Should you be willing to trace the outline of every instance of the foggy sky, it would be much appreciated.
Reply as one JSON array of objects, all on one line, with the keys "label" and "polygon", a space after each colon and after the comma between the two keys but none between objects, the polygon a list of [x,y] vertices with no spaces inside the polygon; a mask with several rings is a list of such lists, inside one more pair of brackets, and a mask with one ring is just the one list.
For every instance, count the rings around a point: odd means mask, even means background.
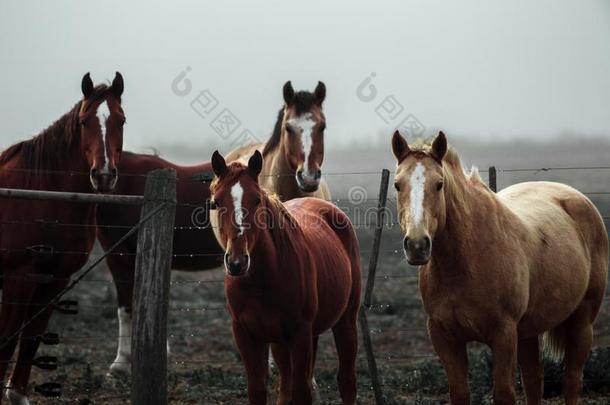
[{"label": "foggy sky", "polygon": [[[79,98],[81,76],[89,70],[95,83],[112,80],[116,69],[125,75],[124,109],[126,113],[125,148],[139,150],[147,147],[179,144],[202,151],[202,160],[209,158],[209,146],[217,144],[228,151],[231,139],[223,140],[208,126],[216,113],[227,107],[241,122],[239,130],[248,129],[260,139],[267,138],[281,103],[281,86],[290,79],[296,88],[312,90],[319,79],[327,84],[327,142],[332,146],[367,142],[394,126],[376,115],[376,108],[384,98],[391,95],[427,128],[443,128],[448,134],[486,138],[528,137],[538,139],[570,133],[610,137],[610,4],[606,0],[586,1],[472,1],[248,1],[39,1],[2,1],[0,9],[0,149],[33,135],[69,109]],[[219,101],[212,115],[202,118],[191,109],[190,101],[206,89]],[[172,80],[189,66],[190,94],[181,97],[172,91]],[[373,73],[376,98],[368,103],[357,97],[357,86]]]}]

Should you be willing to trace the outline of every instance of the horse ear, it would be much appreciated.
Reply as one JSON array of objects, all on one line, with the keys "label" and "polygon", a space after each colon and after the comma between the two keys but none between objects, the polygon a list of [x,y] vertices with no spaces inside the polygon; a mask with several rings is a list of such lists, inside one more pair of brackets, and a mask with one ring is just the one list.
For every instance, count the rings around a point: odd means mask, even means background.
[{"label": "horse ear", "polygon": [[120,98],[123,92],[124,88],[124,83],[122,75],[117,71],[115,74],[115,77],[112,83],[111,88],[112,93],[118,98]]},{"label": "horse ear", "polygon": [[283,95],[286,105],[290,106],[294,103],[294,99],[295,93],[291,83],[291,81],[288,81],[284,84],[283,89]]},{"label": "horse ear", "polygon": [[319,106],[321,106],[326,96],[326,87],[324,83],[320,81],[319,81],[314,91],[314,95],[316,104]]},{"label": "horse ear", "polygon": [[393,134],[392,143],[392,147],[393,153],[398,163],[405,159],[410,151],[410,149],[406,140],[400,133],[397,129]]},{"label": "horse ear", "polygon": [[447,140],[445,135],[441,130],[434,140],[432,144],[432,153],[438,161],[442,161],[443,157],[444,157],[447,150]]},{"label": "horse ear", "polygon": [[84,75],[82,80],[81,87],[82,92],[85,99],[89,98],[93,93],[94,89],[94,86],[92,81],[90,77],[90,73],[89,72]]},{"label": "horse ear", "polygon": [[248,169],[251,175],[255,178],[257,178],[261,171],[262,170],[263,158],[260,152],[261,151],[256,150],[252,156],[250,158],[248,162]]},{"label": "horse ear", "polygon": [[219,177],[223,176],[227,171],[227,167],[226,162],[223,156],[216,150],[213,154],[212,157],[211,161],[212,165],[212,168],[216,176]]}]

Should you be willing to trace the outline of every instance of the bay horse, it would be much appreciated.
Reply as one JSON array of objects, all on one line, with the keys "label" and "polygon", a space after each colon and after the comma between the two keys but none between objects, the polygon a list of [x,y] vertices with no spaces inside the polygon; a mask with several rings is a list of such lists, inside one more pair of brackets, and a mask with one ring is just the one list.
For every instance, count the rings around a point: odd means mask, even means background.
[{"label": "bay horse", "polygon": [[[27,388],[32,362],[39,344],[37,337],[44,332],[52,312],[51,307],[28,324],[24,323],[51,301],[67,284],[71,275],[85,264],[95,238],[94,204],[42,201],[27,201],[12,199],[0,199],[0,268],[3,292],[0,314],[0,380],[4,381],[7,370],[18,342],[17,360],[7,385],[6,398],[13,404],[28,404]],[[49,127],[31,139],[13,145],[0,154],[0,187],[9,188],[87,193],[92,192],[110,192],[116,184],[122,149],[124,114],[120,104],[124,86],[121,74],[117,72],[111,86],[103,85],[94,86],[88,72],[81,81],[82,99],[70,110]],[[47,276],[49,282],[40,283],[42,277]],[[14,335],[25,325],[18,338]]]},{"label": "bay horse", "polygon": [[326,120],[322,108],[322,104],[326,96],[326,88],[323,82],[318,83],[313,93],[305,91],[295,92],[289,80],[283,87],[284,107],[279,111],[277,120],[271,137],[266,143],[247,145],[230,152],[226,158],[228,162],[238,160],[245,164],[250,156],[257,150],[261,151],[264,158],[264,165],[260,178],[260,183],[263,188],[279,195],[282,202],[295,198],[310,196],[330,200],[330,191],[322,175],[321,168],[324,156],[324,133],[326,126]]},{"label": "bay horse", "polygon": [[265,192],[258,180],[264,164],[262,154],[256,150],[246,166],[238,162],[227,163],[217,151],[212,155],[212,166],[216,177],[212,184],[211,220],[216,238],[225,251],[225,290],[228,308],[231,315],[233,336],[245,366],[249,402],[254,405],[266,403],[267,354],[270,346],[280,374],[278,404],[312,404],[311,387],[315,357],[315,338],[326,330],[332,329],[339,359],[338,384],[343,404],[354,404],[356,400],[357,317],[360,304],[361,278],[358,241],[353,227],[347,215],[331,203],[317,198],[299,198],[283,203],[276,197]]},{"label": "bay horse", "polygon": [[582,388],[583,367],[592,345],[593,323],[601,306],[607,281],[608,263],[608,235],[599,212],[588,198],[569,186],[551,182],[525,182],[508,187],[496,194],[485,185],[475,170],[466,175],[456,151],[447,146],[447,139],[442,132],[430,143],[411,145],[396,131],[392,140],[392,149],[397,161],[395,180],[400,225],[405,235],[403,243],[407,262],[419,266],[419,285],[424,307],[428,317],[428,330],[433,345],[447,373],[452,404],[469,404],[467,341],[477,341],[488,345],[493,353],[494,403],[499,404],[515,404],[514,372],[518,362],[528,405],[540,404],[543,392],[543,372],[540,357],[540,337],[544,335],[547,348],[565,357],[565,372],[563,380],[563,393],[567,405],[576,404]]},{"label": "bay horse", "polygon": [[[314,92],[300,91],[295,93],[288,81],[284,86],[283,91],[285,105],[280,111],[271,136],[264,148],[260,145],[251,145],[230,153],[233,159],[240,159],[240,154],[247,150],[263,149],[267,161],[274,164],[265,164],[260,176],[268,191],[278,195],[284,200],[308,195],[329,199],[330,193],[326,184],[320,177],[320,169],[323,159],[325,118],[321,108],[326,94],[326,86],[320,81]],[[154,169],[169,168],[176,170],[178,178],[177,193],[178,204],[175,221],[173,270],[198,271],[222,267],[222,252],[210,227],[195,227],[193,223],[202,225],[209,216],[206,206],[201,208],[201,200],[210,198],[209,185],[192,179],[195,174],[212,171],[210,162],[189,166],[181,166],[153,155],[124,152],[121,161],[121,171],[127,173],[118,180],[115,191],[120,194],[133,195],[143,195],[145,174]],[[108,256],[107,263],[117,289],[119,330],[117,355],[110,367],[110,372],[130,372],[131,348],[131,314],[137,238],[134,236],[121,244],[113,255]],[[115,225],[135,225],[139,217],[139,208],[119,205],[104,205],[97,208],[96,221],[98,225],[98,238],[103,248],[107,249],[122,237],[124,230]],[[313,178],[306,173],[314,173]]]}]

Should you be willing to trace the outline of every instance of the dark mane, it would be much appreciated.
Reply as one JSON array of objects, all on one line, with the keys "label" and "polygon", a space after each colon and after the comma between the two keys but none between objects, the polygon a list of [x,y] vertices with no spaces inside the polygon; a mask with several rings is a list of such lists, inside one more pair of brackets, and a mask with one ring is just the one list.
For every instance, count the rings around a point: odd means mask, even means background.
[{"label": "dark mane", "polygon": [[278,117],[276,122],[271,136],[266,143],[262,153],[263,157],[265,157],[271,152],[275,150],[279,144],[281,137],[283,117],[284,117],[284,110],[283,108],[279,110]]},{"label": "dark mane", "polygon": [[[278,117],[271,136],[266,143],[262,153],[264,158],[265,157],[279,146],[282,130],[282,124],[284,117],[284,107],[278,112]],[[314,94],[307,91],[300,91],[294,94],[294,106],[297,116],[302,114],[311,110],[314,104],[315,98]]]},{"label": "dark mane", "polygon": [[[47,128],[31,139],[17,143],[9,147],[0,154],[0,164],[5,164],[19,153],[21,157],[21,163],[20,168],[25,168],[35,170],[54,170],[59,168],[61,163],[68,159],[68,154],[71,149],[79,144],[80,140],[80,136],[79,114],[82,103],[82,100],[74,105],[70,111],[65,114]],[[95,88],[94,92],[88,99],[89,105],[94,102],[106,96],[108,91],[108,86],[104,85],[100,85]]]}]

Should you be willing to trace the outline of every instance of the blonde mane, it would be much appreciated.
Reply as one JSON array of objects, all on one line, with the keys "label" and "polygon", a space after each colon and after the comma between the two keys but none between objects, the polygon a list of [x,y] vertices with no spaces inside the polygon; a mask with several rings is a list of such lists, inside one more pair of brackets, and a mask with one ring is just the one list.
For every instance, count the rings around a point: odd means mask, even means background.
[{"label": "blonde mane", "polygon": [[[476,166],[472,166],[469,173],[467,172],[462,163],[456,150],[449,144],[447,150],[442,160],[445,173],[448,169],[456,173],[460,173],[464,175],[464,178],[472,183],[479,183],[487,187],[486,183],[482,179],[478,169]],[[433,139],[418,139],[409,144],[409,147],[412,153],[421,153],[429,156],[432,155],[432,145]]]}]

